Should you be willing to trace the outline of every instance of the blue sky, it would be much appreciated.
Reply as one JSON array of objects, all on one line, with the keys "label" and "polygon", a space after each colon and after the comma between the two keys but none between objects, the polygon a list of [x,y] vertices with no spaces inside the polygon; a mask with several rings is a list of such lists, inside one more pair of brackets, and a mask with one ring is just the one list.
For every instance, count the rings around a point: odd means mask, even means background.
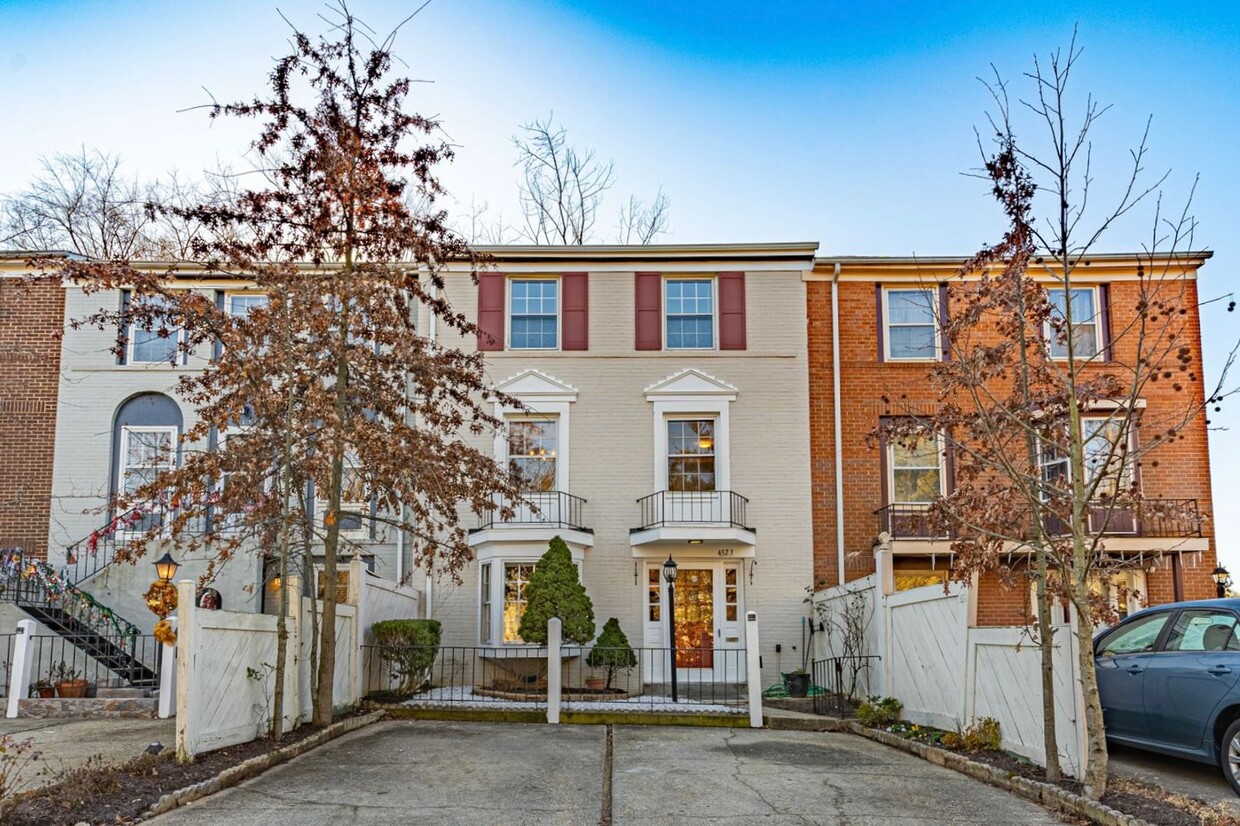
[{"label": "blue sky", "polygon": [[[672,202],[670,242],[816,240],[824,254],[965,255],[1000,234],[1003,224],[982,183],[963,174],[979,164],[973,129],[984,125],[988,98],[977,76],[989,76],[992,63],[1019,89],[1034,56],[1066,44],[1075,23],[1084,50],[1073,87],[1113,106],[1093,132],[1099,198],[1152,114],[1149,173],[1172,172],[1164,188],[1167,203],[1178,208],[1197,174],[1197,245],[1217,252],[1202,274],[1203,298],[1231,291],[1237,261],[1240,110],[1240,4],[1216,2],[933,3],[729,2],[434,0],[404,31],[396,49],[420,84],[413,105],[442,118],[445,132],[459,147],[457,161],[442,177],[459,204],[486,201],[491,215],[516,222],[516,180],[510,138],[519,123],[553,112],[576,141],[615,161],[619,193],[651,197],[661,185]],[[0,135],[0,192],[14,191],[34,174],[41,153],[93,146],[122,155],[133,172],[155,175],[175,166],[188,173],[239,156],[251,135],[247,124],[208,123],[202,112],[182,111],[215,96],[224,101],[258,92],[288,33],[273,5],[250,2],[0,2],[0,110],[8,116]],[[1219,546],[1224,562],[1240,575],[1240,509],[1229,506],[1240,492],[1240,406],[1240,400],[1212,420],[1226,429],[1211,434]],[[1214,374],[1238,331],[1237,318],[1215,303],[1203,311],[1207,374]],[[1147,208],[1115,228],[1101,245],[1107,251],[1132,250],[1148,238],[1152,212]],[[351,8],[383,31],[417,6],[408,2],[356,0]],[[317,32],[319,1],[279,4],[291,21]],[[617,198],[600,223],[601,240],[613,239]]]}]

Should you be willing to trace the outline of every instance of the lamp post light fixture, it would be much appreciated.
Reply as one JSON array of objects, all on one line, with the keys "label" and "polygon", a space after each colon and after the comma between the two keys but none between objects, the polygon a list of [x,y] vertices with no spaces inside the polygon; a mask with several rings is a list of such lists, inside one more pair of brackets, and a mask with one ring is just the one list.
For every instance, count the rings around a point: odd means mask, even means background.
[{"label": "lamp post light fixture", "polygon": [[672,699],[674,703],[678,702],[678,694],[676,660],[675,601],[675,582],[677,578],[677,565],[669,553],[669,557],[663,566],[663,576],[667,583],[670,656],[670,670]]},{"label": "lamp post light fixture", "polygon": [[1211,575],[1216,585],[1216,595],[1219,599],[1226,597],[1228,588],[1233,584],[1228,570],[1220,565],[1213,570]]},{"label": "lamp post light fixture", "polygon": [[179,565],[172,557],[168,551],[162,557],[154,562],[155,567],[158,579],[163,582],[170,582],[175,575]]}]

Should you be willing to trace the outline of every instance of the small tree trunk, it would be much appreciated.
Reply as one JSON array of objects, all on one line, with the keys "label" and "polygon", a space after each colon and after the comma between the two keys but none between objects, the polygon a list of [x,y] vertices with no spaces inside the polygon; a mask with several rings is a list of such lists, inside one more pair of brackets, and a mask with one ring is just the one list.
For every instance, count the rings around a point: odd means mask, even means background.
[{"label": "small tree trunk", "polygon": [[1092,642],[1092,627],[1089,621],[1089,598],[1087,582],[1082,578],[1078,581],[1074,596],[1078,618],[1075,631],[1078,647],[1078,666],[1084,703],[1087,742],[1085,775],[1083,779],[1085,796],[1098,800],[1107,792],[1109,755],[1107,749],[1105,729],[1096,676]]},{"label": "small tree trunk", "polygon": [[[277,646],[271,729],[272,737],[278,739],[283,731],[285,674],[287,670],[288,631],[287,620],[289,612],[288,583],[288,562],[290,550],[291,512],[291,464],[293,433],[290,427],[285,429],[283,443],[280,481],[281,487],[281,535],[279,549],[278,577],[280,584],[278,605]],[[286,357],[285,384],[289,422],[292,418],[295,397],[291,364]],[[286,347],[284,352],[291,353],[291,319],[286,318],[284,326]]]},{"label": "small tree trunk", "polygon": [[1057,740],[1054,686],[1054,643],[1050,612],[1052,603],[1047,585],[1048,569],[1044,543],[1039,542],[1035,557],[1036,596],[1039,616],[1038,621],[1040,643],[1045,762],[1046,780],[1057,783],[1062,777]]}]

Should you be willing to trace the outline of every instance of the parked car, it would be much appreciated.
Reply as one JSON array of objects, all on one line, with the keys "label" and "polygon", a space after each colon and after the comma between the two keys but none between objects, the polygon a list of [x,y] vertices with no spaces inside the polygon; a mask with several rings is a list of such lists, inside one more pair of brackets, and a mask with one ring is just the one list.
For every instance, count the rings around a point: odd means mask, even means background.
[{"label": "parked car", "polygon": [[1218,765],[1235,792],[1240,792],[1240,598],[1162,604],[1136,613],[1094,638],[1094,652],[1098,685],[1108,739],[1134,747]]}]

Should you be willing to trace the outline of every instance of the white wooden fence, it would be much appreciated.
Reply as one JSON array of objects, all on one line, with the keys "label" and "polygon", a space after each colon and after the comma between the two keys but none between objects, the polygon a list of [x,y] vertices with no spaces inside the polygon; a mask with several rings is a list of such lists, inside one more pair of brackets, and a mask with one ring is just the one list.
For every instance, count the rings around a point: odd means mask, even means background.
[{"label": "white wooden fence", "polygon": [[[971,628],[976,591],[960,585],[932,585],[895,593],[891,587],[890,552],[878,551],[878,573],[868,578],[815,593],[816,612],[828,627],[850,601],[862,598],[872,612],[865,650],[851,653],[878,654],[882,661],[874,682],[877,693],[902,700],[904,720],[951,730],[961,728],[984,716],[999,720],[1003,747],[1044,765],[1040,652],[1023,627]],[[1054,649],[1056,732],[1064,772],[1077,777],[1084,762],[1085,732],[1076,643],[1070,623],[1055,626]],[[816,640],[816,658],[841,656],[837,640],[825,633]]]},{"label": "white wooden fence", "polygon": [[[204,751],[253,740],[267,730],[271,716],[278,617],[271,615],[198,609],[194,602],[194,582],[186,580],[179,583],[176,698],[178,759],[187,760]],[[361,698],[362,649],[370,624],[378,619],[418,617],[421,595],[368,573],[358,559],[350,564],[348,600],[337,605],[333,708],[353,707]],[[308,718],[312,710],[312,676],[311,669],[312,622],[321,622],[320,607],[307,596],[292,601],[290,615],[286,618],[290,659],[285,681],[284,726],[288,730]],[[302,593],[298,578],[290,577],[286,585],[294,595]]]}]

